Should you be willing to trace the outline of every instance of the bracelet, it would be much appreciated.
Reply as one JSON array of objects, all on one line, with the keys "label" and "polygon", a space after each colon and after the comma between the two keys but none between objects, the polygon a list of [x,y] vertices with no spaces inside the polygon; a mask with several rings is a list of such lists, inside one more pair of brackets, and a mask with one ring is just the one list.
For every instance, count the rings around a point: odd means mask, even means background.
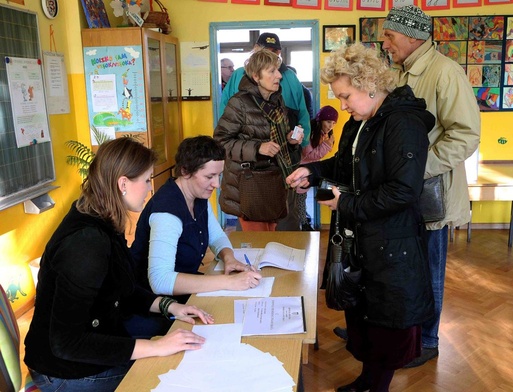
[{"label": "bracelet", "polygon": [[159,305],[159,309],[162,315],[167,319],[169,319],[169,314],[168,309],[171,304],[174,303],[178,302],[178,301],[172,298],[167,296],[163,296],[160,300]]}]

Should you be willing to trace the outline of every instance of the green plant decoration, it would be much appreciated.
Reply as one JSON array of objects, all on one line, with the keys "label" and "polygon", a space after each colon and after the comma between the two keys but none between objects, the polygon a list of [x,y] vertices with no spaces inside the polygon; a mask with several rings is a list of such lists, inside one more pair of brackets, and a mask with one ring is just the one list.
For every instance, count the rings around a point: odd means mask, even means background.
[{"label": "green plant decoration", "polygon": [[[69,140],[64,144],[74,152],[74,155],[68,155],[66,158],[66,163],[70,165],[78,167],[78,172],[82,179],[86,178],[88,173],[89,167],[91,163],[95,156],[95,154],[92,149],[88,146],[78,141],[73,140]],[[91,130],[95,138],[99,145],[106,141],[110,140],[110,137],[106,134],[98,130],[95,126],[91,126]]]},{"label": "green plant decoration", "polygon": [[[70,165],[78,167],[78,172],[82,179],[86,178],[88,173],[89,167],[95,156],[95,154],[90,147],[80,142],[73,140],[69,140],[64,144],[74,152],[74,155],[68,155],[66,158],[66,163]],[[95,139],[98,143],[100,145],[111,139],[108,134],[100,131],[95,126],[91,126],[91,131]],[[129,137],[139,142],[142,136],[141,134],[127,134],[123,137]]]}]

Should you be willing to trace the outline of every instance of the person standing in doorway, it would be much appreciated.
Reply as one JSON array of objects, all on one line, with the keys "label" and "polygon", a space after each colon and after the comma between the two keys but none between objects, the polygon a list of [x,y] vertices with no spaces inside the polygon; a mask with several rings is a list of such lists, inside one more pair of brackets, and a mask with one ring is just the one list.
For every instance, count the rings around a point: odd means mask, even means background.
[{"label": "person standing in doorway", "polygon": [[228,58],[224,58],[220,61],[221,67],[221,86],[223,91],[225,87],[228,82],[234,71],[234,65],[232,61]]},{"label": "person standing in doorway", "polygon": [[[275,231],[279,219],[287,214],[288,188],[283,180],[300,164],[300,145],[303,135],[293,139],[281,93],[280,80],[283,76],[279,71],[281,59],[271,51],[264,49],[253,53],[245,63],[245,74],[240,83],[240,91],[231,98],[214,131],[214,139],[220,142],[226,150],[226,157],[219,200],[221,208],[225,213],[239,217],[239,222],[243,231]],[[252,171],[267,171],[266,183],[257,181]],[[269,196],[274,198],[272,206],[269,200]],[[250,177],[254,188],[248,185]]]},{"label": "person standing in doorway", "polygon": [[[310,136],[310,115],[305,102],[305,98],[303,90],[303,86],[294,72],[282,63],[279,70],[282,76],[280,83],[281,89],[281,94],[285,105],[290,129],[299,126],[303,128],[303,137],[301,145],[303,147],[307,146]],[[287,195],[288,216],[278,221],[276,230],[293,231],[300,230],[300,219],[298,210],[297,193],[292,190],[288,190]],[[220,106],[220,116],[222,116],[230,98],[239,91],[239,86],[244,74],[244,67],[240,67],[234,71],[222,94]],[[276,34],[265,32],[258,37],[253,49],[253,53],[265,48],[280,56],[282,48],[280,40]]]},{"label": "person standing in doorway", "polygon": [[431,18],[418,7],[410,5],[399,8],[395,7],[389,12],[383,25],[384,33],[383,49],[387,51],[395,66],[400,72],[400,85],[408,84],[416,96],[425,99],[429,111],[435,116],[436,124],[429,134],[430,144],[424,179],[442,174],[445,193],[446,214],[444,220],[426,223],[428,231],[428,254],[435,302],[435,317],[422,324],[422,355],[404,367],[417,367],[438,356],[439,339],[438,335],[443,298],[449,226],[457,227],[469,222],[470,212],[465,162],[477,149],[480,139],[480,113],[473,91],[462,67],[454,61],[440,54],[431,38]]}]

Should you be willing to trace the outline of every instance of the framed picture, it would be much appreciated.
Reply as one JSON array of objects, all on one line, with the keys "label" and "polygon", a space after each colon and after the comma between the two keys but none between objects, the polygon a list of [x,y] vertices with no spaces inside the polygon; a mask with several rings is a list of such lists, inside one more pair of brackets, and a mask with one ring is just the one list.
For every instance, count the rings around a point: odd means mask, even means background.
[{"label": "framed picture", "polygon": [[344,44],[349,44],[355,42],[355,37],[356,25],[323,25],[323,52],[330,52]]},{"label": "framed picture", "polygon": [[383,42],[383,25],[385,20],[385,16],[381,18],[360,18],[360,40],[363,42]]},{"label": "framed picture", "polygon": [[418,0],[389,0],[389,2],[388,4],[389,10],[393,8],[394,7],[401,7],[409,5],[415,5],[415,7],[418,3]]},{"label": "framed picture", "polygon": [[285,6],[291,6],[292,2],[292,0],[264,0],[264,5],[268,5]]},{"label": "framed picture", "polygon": [[512,4],[513,2],[513,0],[484,0],[484,5],[488,5],[503,4]]},{"label": "framed picture", "polygon": [[321,0],[292,0],[292,6],[295,8],[320,9],[321,9]]},{"label": "framed picture", "polygon": [[385,9],[385,0],[356,0],[357,4],[356,8],[359,10],[367,10],[380,11],[384,11]]},{"label": "framed picture", "polygon": [[324,5],[324,9],[327,10],[352,10],[353,8],[353,0],[325,0]]},{"label": "framed picture", "polygon": [[482,0],[453,0],[452,6],[455,7],[470,7],[481,6],[482,4]]},{"label": "framed picture", "polygon": [[421,8],[424,10],[430,10],[449,9],[450,7],[449,0],[421,0]]},{"label": "framed picture", "polygon": [[110,25],[107,13],[104,4],[102,0],[81,0],[82,5],[87,21],[89,28],[106,28],[110,27]]},{"label": "framed picture", "polygon": [[261,0],[231,0],[231,3],[234,4],[245,4],[260,5]]}]

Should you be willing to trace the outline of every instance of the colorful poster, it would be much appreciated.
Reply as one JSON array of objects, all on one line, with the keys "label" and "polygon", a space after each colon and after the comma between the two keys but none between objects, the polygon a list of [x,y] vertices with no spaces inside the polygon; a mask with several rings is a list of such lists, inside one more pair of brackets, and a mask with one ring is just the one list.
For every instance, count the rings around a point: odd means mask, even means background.
[{"label": "colorful poster", "polygon": [[147,129],[145,92],[143,66],[142,48],[139,44],[134,46],[90,47],[84,47],[84,58],[87,96],[90,125],[106,131],[109,130],[117,132],[145,132]]},{"label": "colorful poster", "polygon": [[10,57],[5,58],[14,124],[16,141],[18,148],[44,142],[50,141],[50,137],[44,91],[41,65],[41,61],[37,59]]}]

